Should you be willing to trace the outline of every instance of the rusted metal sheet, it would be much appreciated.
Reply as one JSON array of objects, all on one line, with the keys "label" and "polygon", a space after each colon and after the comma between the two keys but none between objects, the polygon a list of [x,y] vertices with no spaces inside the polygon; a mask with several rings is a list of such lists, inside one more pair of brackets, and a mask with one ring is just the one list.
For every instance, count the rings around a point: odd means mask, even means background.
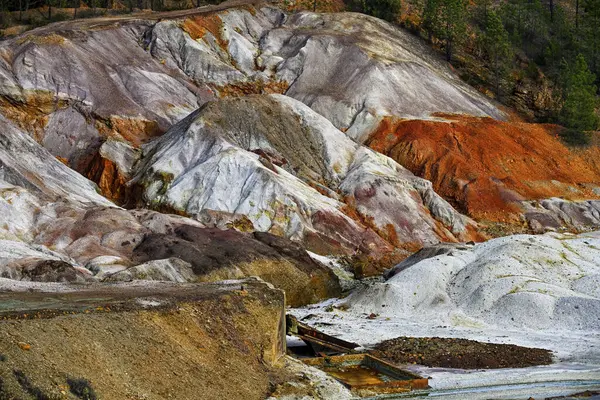
[{"label": "rusted metal sheet", "polygon": [[398,367],[385,361],[367,354],[351,354],[349,355],[311,358],[302,360],[307,364],[318,368],[328,373],[357,394],[374,392],[379,394],[388,393],[398,393],[422,389],[428,389],[428,379]]},{"label": "rusted metal sheet", "polygon": [[355,348],[359,347],[359,345],[355,343],[349,342],[343,340],[326,334],[318,330],[300,322],[293,315],[286,315],[286,330],[288,335],[297,336],[313,348],[315,354],[332,351],[336,353],[353,353]]}]

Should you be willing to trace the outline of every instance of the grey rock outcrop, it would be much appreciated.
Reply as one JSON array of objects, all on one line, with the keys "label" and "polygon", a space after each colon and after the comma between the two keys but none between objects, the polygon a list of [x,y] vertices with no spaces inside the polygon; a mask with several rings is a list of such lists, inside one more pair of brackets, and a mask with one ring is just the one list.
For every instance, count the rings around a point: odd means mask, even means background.
[{"label": "grey rock outcrop", "polygon": [[[390,159],[355,143],[325,119],[300,102],[282,95],[272,95],[227,99],[210,103],[177,124],[163,136],[145,146],[134,182],[142,188],[145,204],[156,208],[164,207],[198,217],[205,210],[246,215],[256,230],[270,232],[303,242],[313,251],[322,253],[362,251],[376,252],[387,246],[369,228],[376,230],[394,246],[410,243],[433,243],[443,240],[469,240],[476,230],[475,223],[457,212],[433,191],[430,183],[417,177]],[[323,238],[325,242],[340,245],[317,248],[310,238],[316,236]],[[350,206],[355,207],[355,219],[346,209]]]}]

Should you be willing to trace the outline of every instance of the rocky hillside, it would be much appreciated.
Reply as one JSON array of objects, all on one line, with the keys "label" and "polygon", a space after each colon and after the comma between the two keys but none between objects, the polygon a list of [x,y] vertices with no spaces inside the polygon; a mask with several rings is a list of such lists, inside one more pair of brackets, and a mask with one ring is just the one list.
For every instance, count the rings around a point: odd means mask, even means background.
[{"label": "rocky hillside", "polygon": [[2,277],[27,281],[60,281],[77,282],[102,280],[113,281],[137,279],[168,280],[182,282],[236,278],[252,275],[262,276],[288,291],[288,299],[291,304],[302,304],[335,295],[339,292],[337,280],[331,271],[311,259],[299,245],[267,233],[244,233],[232,230],[206,229],[206,225],[192,219],[146,210],[123,210],[97,193],[95,185],[57,160],[45,149],[6,120],[2,120],[4,127],[0,157],[2,183],[0,197],[2,212],[0,267]]},{"label": "rocky hillside", "polygon": [[[344,303],[358,320],[366,314],[426,316],[439,325],[500,326],[504,329],[575,328],[579,333],[598,330],[598,235],[513,236],[474,245],[498,233],[487,225],[501,222],[506,230],[549,231],[585,231],[600,227],[600,171],[596,148],[577,152],[561,144],[551,126],[527,124],[461,81],[449,65],[416,36],[380,20],[356,13],[292,13],[259,1],[236,0],[218,6],[185,11],[71,21],[52,24],[0,42],[0,285],[4,290],[76,293],[74,289],[136,287],[128,281],[171,281],[183,291],[200,283],[258,277],[285,291],[287,305],[300,306],[335,297],[354,284],[348,271],[377,275],[424,246],[430,249],[412,256],[389,272],[389,280],[354,292]],[[258,337],[246,324],[267,324],[248,303],[263,305],[274,289],[228,292],[230,282],[213,292],[230,300],[222,311],[215,303],[176,306],[185,311],[163,314],[134,307],[88,320],[83,313],[64,319],[2,323],[0,329],[42,351],[26,353],[5,342],[0,352],[10,356],[6,366],[0,359],[0,389],[14,396],[42,387],[54,393],[69,374],[91,380],[84,370],[87,350],[103,363],[95,387],[110,395],[128,373],[146,375],[148,361],[198,363],[227,351],[240,353],[221,398],[235,398],[247,382],[241,382],[238,367],[248,360],[251,399],[281,389],[262,365],[274,338]],[[56,352],[61,330],[78,330],[77,341],[102,324],[114,335],[96,337],[95,347],[125,346],[131,352],[145,352],[144,345],[161,339],[172,352],[165,359],[152,354],[119,368],[116,353],[95,353],[90,343],[71,343],[67,350],[81,358],[69,370],[67,357]],[[228,338],[223,346],[211,340],[204,354],[183,326],[206,333],[198,323],[213,311],[220,324],[213,334]],[[170,391],[166,372],[174,371],[188,398],[207,388],[186,378],[188,370],[163,366],[159,372],[163,399]],[[126,386],[134,395],[158,390],[141,381]],[[137,333],[145,342],[135,344],[120,332]],[[52,340],[28,343],[43,333]],[[47,377],[27,365],[40,365]],[[205,376],[218,376],[223,368]]]},{"label": "rocky hillside", "polygon": [[[442,241],[478,241],[486,238],[475,220],[508,222],[520,225],[524,215],[534,230],[598,227],[598,203],[568,201],[597,198],[598,169],[593,158],[580,156],[560,144],[547,127],[510,122],[504,110],[459,80],[448,65],[418,39],[376,18],[350,13],[317,14],[308,12],[290,14],[265,4],[246,2],[206,10],[159,14],[145,20],[126,17],[63,22],[43,27],[0,43],[2,55],[0,92],[2,185],[3,239],[7,240],[4,275],[16,279],[53,279],[40,272],[39,260],[63,263],[64,275],[76,280],[147,277],[184,281],[260,275],[287,289],[294,305],[335,294],[339,288],[331,273],[294,243],[321,255],[352,255],[356,252],[378,258],[395,250],[397,255]],[[221,240],[237,242],[250,252],[224,251]],[[270,260],[284,260],[286,277],[273,273]],[[238,232],[223,233],[205,228],[235,228]]]},{"label": "rocky hillside", "polygon": [[600,202],[584,200],[598,199],[600,178],[597,160],[587,155],[596,151],[595,147],[583,151],[569,149],[558,139],[556,126],[531,124],[520,122],[508,122],[462,115],[440,115],[439,120],[410,120],[392,119],[384,120],[379,127],[367,140],[368,145],[378,151],[388,155],[416,174],[431,181],[435,190],[462,211],[478,220],[517,223],[524,215],[532,229],[543,232],[545,228],[558,229],[565,226],[578,230],[600,226],[599,213]]},{"label": "rocky hillside", "polygon": [[[398,313],[400,304],[406,313],[441,313],[452,319],[458,314],[490,324],[513,328],[549,329],[595,331],[600,327],[600,318],[598,314],[600,297],[600,257],[598,232],[578,236],[543,235],[539,236],[521,235],[495,239],[473,246],[448,248],[434,253],[428,248],[423,255],[419,253],[392,269],[384,288],[372,288],[369,294],[358,294],[349,301],[354,307],[361,308],[360,304],[371,303],[365,299],[374,295],[383,304],[389,304],[381,314]],[[523,304],[528,304],[527,310],[523,310]]]},{"label": "rocky hillside", "polygon": [[337,129],[326,119],[298,101],[282,95],[245,97],[209,103],[176,125],[160,138],[145,146],[132,183],[141,187],[142,205],[149,204],[153,207],[163,207],[197,217],[209,210],[220,213],[245,215],[252,223],[253,228],[304,242],[307,248],[322,254],[334,254],[345,251],[381,252],[389,249],[389,244],[398,246],[408,243],[425,243],[441,238],[448,240],[469,240],[477,236],[475,224],[457,212],[433,191],[430,183],[417,177],[390,159],[358,145]]}]

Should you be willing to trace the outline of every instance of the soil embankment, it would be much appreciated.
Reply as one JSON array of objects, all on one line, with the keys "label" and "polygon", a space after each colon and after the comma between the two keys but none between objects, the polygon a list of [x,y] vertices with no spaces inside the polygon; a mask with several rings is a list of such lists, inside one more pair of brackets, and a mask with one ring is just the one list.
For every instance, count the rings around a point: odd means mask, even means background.
[{"label": "soil embankment", "polygon": [[[222,284],[184,285],[165,284],[141,285],[95,285],[76,292],[58,293],[3,293],[2,302],[0,332],[0,398],[74,399],[79,398],[124,399],[197,399],[199,394],[206,399],[242,398],[259,399],[268,395],[271,380],[280,372],[278,367],[285,348],[283,324],[284,293],[260,281],[253,279]],[[97,397],[80,397],[86,391]]]}]

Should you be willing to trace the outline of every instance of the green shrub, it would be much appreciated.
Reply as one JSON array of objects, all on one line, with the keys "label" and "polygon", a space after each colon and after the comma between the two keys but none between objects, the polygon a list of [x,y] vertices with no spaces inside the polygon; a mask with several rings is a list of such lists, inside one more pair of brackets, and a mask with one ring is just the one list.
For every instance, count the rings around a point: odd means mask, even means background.
[{"label": "green shrub", "polygon": [[585,132],[580,130],[566,128],[561,130],[559,134],[562,140],[567,144],[573,146],[586,146],[590,144],[591,140],[591,135],[589,132]]}]

